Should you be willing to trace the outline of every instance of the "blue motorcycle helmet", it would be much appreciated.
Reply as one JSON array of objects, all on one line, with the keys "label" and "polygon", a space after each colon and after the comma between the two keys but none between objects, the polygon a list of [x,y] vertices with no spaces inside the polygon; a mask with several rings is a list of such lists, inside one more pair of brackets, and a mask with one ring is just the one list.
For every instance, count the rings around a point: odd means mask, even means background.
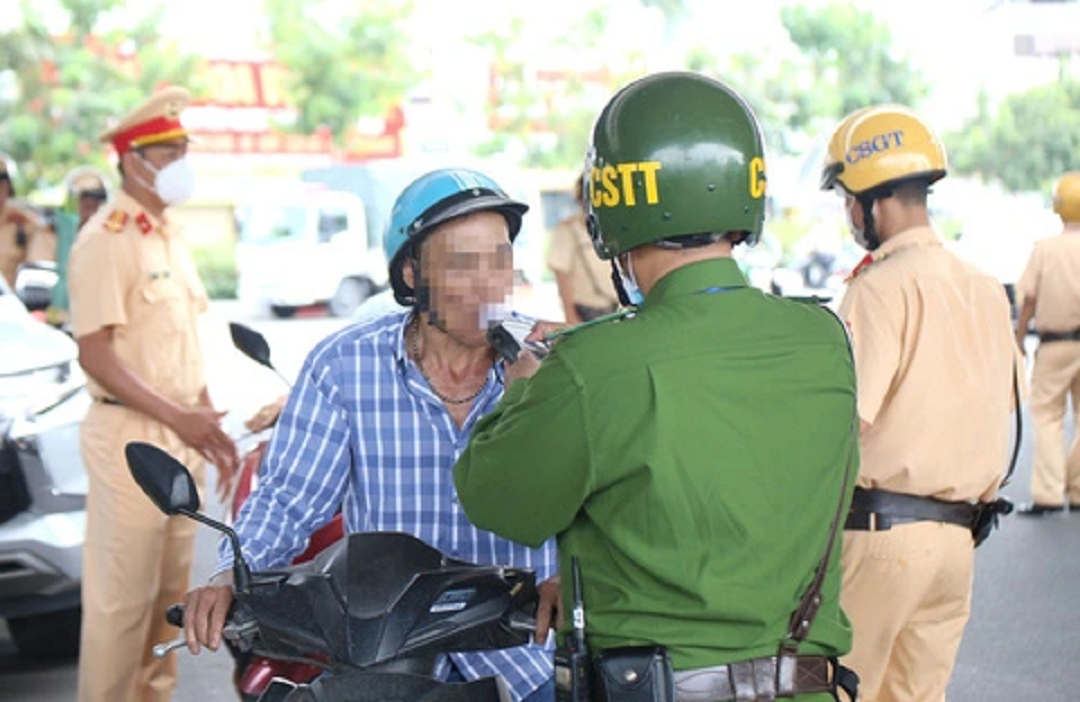
[{"label": "blue motorcycle helmet", "polygon": [[406,284],[403,275],[403,264],[406,259],[418,260],[419,246],[436,227],[454,218],[481,211],[497,211],[507,220],[510,242],[514,241],[521,228],[522,218],[529,208],[526,204],[514,200],[491,178],[477,171],[465,168],[445,168],[432,171],[416,179],[405,188],[395,201],[383,240],[384,251],[388,266],[389,278],[396,302],[404,306],[426,306],[426,295],[414,290]]}]

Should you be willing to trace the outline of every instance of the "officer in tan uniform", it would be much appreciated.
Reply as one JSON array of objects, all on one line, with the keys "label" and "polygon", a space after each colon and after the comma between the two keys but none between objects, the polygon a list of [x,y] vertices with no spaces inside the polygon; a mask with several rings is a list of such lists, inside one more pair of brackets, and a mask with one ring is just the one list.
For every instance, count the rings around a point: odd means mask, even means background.
[{"label": "officer in tan uniform", "polygon": [[82,702],[164,702],[171,699],[176,679],[176,658],[153,659],[151,645],[174,638],[178,632],[163,621],[167,607],[182,600],[187,587],[193,551],[194,522],[164,518],[130,477],[123,454],[126,443],[137,440],[159,445],[192,469],[201,484],[204,458],[219,468],[219,488],[226,491],[237,462],[235,446],[223,429],[208,395],[196,316],[207,308],[207,298],[188,249],[166,209],[190,196],[193,182],[186,156],[188,138],[179,118],[190,97],[184,88],[171,87],[158,92],[100,137],[117,152],[122,185],[114,201],[91,217],[79,233],[68,264],[73,333],[94,401],[81,427],[81,447],[90,482],[82,584],[83,612],[78,699]]},{"label": "officer in tan uniform", "polygon": [[[1036,516],[1064,510],[1063,500],[1067,500],[1069,512],[1080,510],[1080,431],[1074,439],[1067,456],[1064,449],[1063,422],[1066,410],[1067,396],[1071,396],[1074,413],[1080,406],[1080,172],[1069,172],[1060,178],[1055,188],[1053,207],[1063,222],[1063,230],[1060,235],[1037,242],[1017,288],[1023,302],[1017,319],[1016,342],[1022,354],[1029,323],[1034,319],[1040,342],[1035,358],[1031,382],[1031,413],[1034,426],[1035,455],[1032,471],[1032,503],[1017,510],[1023,515]],[[1076,414],[1078,430],[1080,428],[1080,414]]]},{"label": "officer in tan uniform", "polygon": [[841,122],[830,141],[822,185],[843,195],[854,239],[870,253],[852,277],[839,310],[852,335],[858,389],[862,465],[844,534],[841,603],[855,630],[853,651],[842,662],[861,676],[860,698],[872,702],[942,702],[970,610],[975,534],[985,539],[1000,513],[1012,508],[1005,500],[995,500],[1007,461],[1016,361],[1008,301],[1000,283],[948,251],[928,218],[928,186],[947,174],[944,147],[919,117],[901,106],[883,105],[856,111]]},{"label": "officer in tan uniform", "polygon": [[10,287],[14,291],[17,272],[23,263],[30,262],[52,260],[53,245],[51,233],[45,223],[36,213],[13,202],[15,191],[13,180],[15,168],[13,162],[7,157],[0,153],[0,271]]},{"label": "officer in tan uniform", "polygon": [[563,306],[566,323],[577,324],[614,311],[617,305],[617,298],[611,278],[612,271],[610,264],[597,257],[586,228],[581,179],[575,183],[576,211],[559,222],[552,235],[547,262],[555,276],[558,290]]}]

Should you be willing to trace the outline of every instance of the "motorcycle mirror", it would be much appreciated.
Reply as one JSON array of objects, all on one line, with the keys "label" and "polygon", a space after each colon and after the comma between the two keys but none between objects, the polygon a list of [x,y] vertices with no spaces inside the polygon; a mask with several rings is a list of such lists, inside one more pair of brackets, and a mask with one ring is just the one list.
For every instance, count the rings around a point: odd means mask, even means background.
[{"label": "motorcycle mirror", "polygon": [[230,322],[229,326],[230,334],[234,347],[250,359],[274,371],[286,384],[292,386],[289,381],[271,362],[269,345],[264,336],[255,330],[240,323]]},{"label": "motorcycle mirror", "polygon": [[270,349],[268,343],[263,335],[247,326],[236,322],[230,322],[229,326],[231,338],[235,348],[252,360],[271,369],[275,369],[270,360]]},{"label": "motorcycle mirror", "polygon": [[197,512],[200,506],[199,495],[194,481],[185,466],[159,447],[143,442],[129,442],[125,447],[125,456],[132,476],[143,491],[162,512],[170,516],[187,512]]},{"label": "motorcycle mirror", "polygon": [[171,516],[181,514],[207,525],[223,533],[229,538],[234,556],[234,586],[237,592],[247,592],[250,588],[250,571],[243,559],[238,537],[233,529],[198,512],[200,503],[197,486],[188,469],[171,455],[153,444],[138,441],[125,444],[125,457],[132,476],[143,491],[164,514]]}]

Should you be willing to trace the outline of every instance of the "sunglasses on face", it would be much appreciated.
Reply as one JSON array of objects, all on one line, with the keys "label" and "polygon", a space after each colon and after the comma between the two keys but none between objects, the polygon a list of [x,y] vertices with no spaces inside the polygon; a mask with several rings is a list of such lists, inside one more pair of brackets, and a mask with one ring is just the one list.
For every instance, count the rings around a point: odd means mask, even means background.
[{"label": "sunglasses on face", "polygon": [[107,192],[101,188],[97,190],[88,190],[80,192],[79,195],[80,200],[93,200],[99,202],[103,202],[107,200]]}]

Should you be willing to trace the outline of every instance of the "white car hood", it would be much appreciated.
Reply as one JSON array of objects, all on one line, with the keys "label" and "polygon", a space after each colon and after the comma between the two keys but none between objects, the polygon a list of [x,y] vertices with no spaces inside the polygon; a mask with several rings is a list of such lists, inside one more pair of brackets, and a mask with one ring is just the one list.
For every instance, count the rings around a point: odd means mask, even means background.
[{"label": "white car hood", "polygon": [[0,376],[9,376],[37,369],[51,367],[75,360],[77,356],[77,347],[74,341],[63,333],[32,318],[23,310],[21,315],[9,313],[2,297],[0,299]]}]

